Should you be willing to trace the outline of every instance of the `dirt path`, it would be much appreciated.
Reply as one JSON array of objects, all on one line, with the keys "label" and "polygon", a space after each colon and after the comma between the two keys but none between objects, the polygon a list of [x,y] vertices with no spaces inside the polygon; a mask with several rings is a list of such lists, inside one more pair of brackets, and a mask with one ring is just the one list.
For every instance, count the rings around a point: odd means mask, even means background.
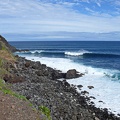
[{"label": "dirt path", "polygon": [[28,104],[31,104],[25,101],[21,100],[18,100],[20,99],[14,97],[7,94],[5,94],[0,91],[0,120],[43,120],[41,119],[40,119],[40,115],[37,111],[33,110],[33,108]]}]

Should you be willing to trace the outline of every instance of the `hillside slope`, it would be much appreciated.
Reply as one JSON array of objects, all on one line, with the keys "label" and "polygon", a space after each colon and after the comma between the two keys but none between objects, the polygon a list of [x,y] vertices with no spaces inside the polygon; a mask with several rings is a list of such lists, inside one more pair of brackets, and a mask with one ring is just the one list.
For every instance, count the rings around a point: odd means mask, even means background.
[{"label": "hillside slope", "polygon": [[9,77],[12,77],[17,80],[18,77],[15,77],[10,73],[11,67],[15,67],[14,64],[15,66],[16,59],[12,53],[12,52],[16,51],[16,48],[11,46],[1,35],[0,38],[0,120],[43,120],[40,117],[42,116],[41,113],[32,107],[31,108],[31,103],[23,96],[19,95],[16,93],[15,93],[9,88],[10,84],[6,84],[4,80],[3,80],[6,75],[9,78],[7,79],[12,79]]},{"label": "hillside slope", "polygon": [[[0,42],[4,43],[6,46],[11,52],[15,52],[17,49],[9,44],[6,39],[2,36],[0,34]],[[1,45],[0,48],[1,50]]]}]

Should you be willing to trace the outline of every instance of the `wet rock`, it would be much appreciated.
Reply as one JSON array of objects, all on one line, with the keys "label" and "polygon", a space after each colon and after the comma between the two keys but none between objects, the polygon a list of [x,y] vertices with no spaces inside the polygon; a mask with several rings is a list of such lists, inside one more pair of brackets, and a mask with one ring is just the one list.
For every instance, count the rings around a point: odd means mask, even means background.
[{"label": "wet rock", "polygon": [[80,90],[83,86],[84,85],[77,85],[77,86]]},{"label": "wet rock", "polygon": [[71,79],[81,77],[85,74],[77,72],[75,69],[71,69],[67,71],[66,75],[66,79]]},{"label": "wet rock", "polygon": [[97,99],[93,96],[88,97],[91,99]]},{"label": "wet rock", "polygon": [[93,86],[88,86],[89,89],[93,89],[95,87]]},{"label": "wet rock", "polygon": [[116,115],[120,116],[120,114],[118,114]]},{"label": "wet rock", "polygon": [[53,80],[60,79],[61,78],[65,78],[65,73],[58,73],[60,72],[53,70],[55,71],[52,71],[51,75]]},{"label": "wet rock", "polygon": [[86,91],[81,91],[81,94],[85,95],[90,93]]},{"label": "wet rock", "polygon": [[66,79],[70,79],[78,77],[77,71],[74,69],[70,69],[72,70],[68,70],[66,74]]}]

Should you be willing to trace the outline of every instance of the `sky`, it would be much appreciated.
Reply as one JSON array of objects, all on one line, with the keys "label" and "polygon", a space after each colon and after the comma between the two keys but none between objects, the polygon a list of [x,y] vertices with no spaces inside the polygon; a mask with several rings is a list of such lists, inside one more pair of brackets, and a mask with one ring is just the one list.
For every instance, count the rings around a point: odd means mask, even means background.
[{"label": "sky", "polygon": [[7,38],[9,41],[13,41],[34,40],[83,40],[81,41],[88,40],[92,40],[119,41],[120,39],[120,0],[0,0],[0,34]]}]

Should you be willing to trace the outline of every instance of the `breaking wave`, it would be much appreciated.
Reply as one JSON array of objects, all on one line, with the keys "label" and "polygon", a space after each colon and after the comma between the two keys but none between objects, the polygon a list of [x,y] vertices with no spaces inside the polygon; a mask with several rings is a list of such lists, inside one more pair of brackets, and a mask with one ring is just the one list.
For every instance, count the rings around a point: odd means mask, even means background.
[{"label": "breaking wave", "polygon": [[65,55],[74,56],[81,56],[87,53],[93,53],[88,51],[82,50],[82,51],[74,52],[65,52]]}]

